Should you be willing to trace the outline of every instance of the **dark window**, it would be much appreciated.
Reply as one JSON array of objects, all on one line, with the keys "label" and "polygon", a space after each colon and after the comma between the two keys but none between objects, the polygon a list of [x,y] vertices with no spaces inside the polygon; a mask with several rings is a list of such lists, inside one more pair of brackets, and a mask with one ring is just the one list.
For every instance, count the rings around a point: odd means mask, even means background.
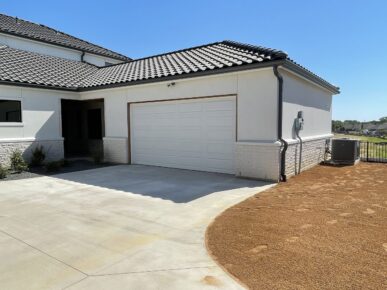
[{"label": "dark window", "polygon": [[21,103],[20,101],[8,100],[0,100],[0,122],[21,122]]},{"label": "dark window", "polygon": [[91,109],[87,111],[88,134],[88,138],[91,139],[102,139],[102,124],[101,113],[101,109]]},{"label": "dark window", "polygon": [[105,66],[110,66],[114,64],[110,62],[105,62]]}]

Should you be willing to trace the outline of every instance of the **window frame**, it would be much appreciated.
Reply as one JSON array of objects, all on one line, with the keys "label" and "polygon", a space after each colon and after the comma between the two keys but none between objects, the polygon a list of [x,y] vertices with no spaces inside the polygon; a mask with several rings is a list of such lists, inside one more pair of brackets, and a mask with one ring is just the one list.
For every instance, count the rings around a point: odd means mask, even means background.
[{"label": "window frame", "polygon": [[15,101],[20,103],[20,122],[1,122],[0,120],[0,127],[20,127],[24,125],[23,120],[24,120],[23,115],[23,102],[21,97],[12,97],[0,96],[0,101]]}]

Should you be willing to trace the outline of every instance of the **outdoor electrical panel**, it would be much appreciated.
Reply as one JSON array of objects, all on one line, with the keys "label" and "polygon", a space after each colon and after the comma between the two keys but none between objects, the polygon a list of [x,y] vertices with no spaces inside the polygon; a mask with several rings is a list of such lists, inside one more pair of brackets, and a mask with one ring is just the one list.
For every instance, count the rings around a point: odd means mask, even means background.
[{"label": "outdoor electrical panel", "polygon": [[298,131],[303,130],[304,120],[303,115],[303,111],[299,111],[297,115],[297,117],[295,123],[295,127],[296,131]]}]

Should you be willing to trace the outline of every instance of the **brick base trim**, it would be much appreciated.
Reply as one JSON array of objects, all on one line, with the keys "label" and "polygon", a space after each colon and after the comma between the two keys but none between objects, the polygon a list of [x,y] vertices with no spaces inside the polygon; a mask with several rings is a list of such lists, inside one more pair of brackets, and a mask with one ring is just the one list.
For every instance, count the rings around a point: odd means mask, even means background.
[{"label": "brick base trim", "polygon": [[14,150],[20,150],[23,154],[24,159],[28,162],[30,162],[32,151],[37,146],[43,146],[46,157],[46,161],[52,161],[59,160],[64,158],[64,153],[63,140],[10,140],[4,141],[0,140],[0,164],[5,166],[9,166],[10,162],[10,156]]},{"label": "brick base trim", "polygon": [[[332,138],[320,138],[322,139],[307,140],[302,142],[302,147],[301,172],[319,164],[322,160],[323,161],[325,156],[325,152],[326,140],[330,140]],[[289,144],[286,154],[286,166],[285,171],[287,176],[290,177],[298,173],[300,165],[299,163],[300,151],[300,144],[298,140],[296,143]]]},{"label": "brick base trim", "polygon": [[276,143],[268,143],[266,144],[262,143],[238,142],[236,145],[236,175],[242,177],[252,178],[261,180],[265,180],[278,182],[279,175],[280,155],[280,145]]}]

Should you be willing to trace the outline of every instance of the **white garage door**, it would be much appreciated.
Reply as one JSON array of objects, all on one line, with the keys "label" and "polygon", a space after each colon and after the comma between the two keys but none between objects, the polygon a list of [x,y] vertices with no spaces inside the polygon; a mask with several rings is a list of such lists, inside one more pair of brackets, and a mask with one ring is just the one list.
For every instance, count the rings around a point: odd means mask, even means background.
[{"label": "white garage door", "polygon": [[215,97],[217,98],[199,99],[132,104],[130,115],[131,137],[131,156],[133,164],[142,164],[213,172],[234,173],[234,163],[236,131],[236,97]]}]

